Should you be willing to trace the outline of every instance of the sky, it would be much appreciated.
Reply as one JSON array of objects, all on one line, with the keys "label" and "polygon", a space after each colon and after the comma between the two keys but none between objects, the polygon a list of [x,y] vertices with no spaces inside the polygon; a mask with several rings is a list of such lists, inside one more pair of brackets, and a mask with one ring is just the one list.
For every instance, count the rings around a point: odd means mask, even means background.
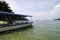
[{"label": "sky", "polygon": [[49,20],[57,18],[60,18],[60,0],[5,0],[9,5],[13,11],[14,12],[18,14],[31,15],[32,15],[34,20]]}]

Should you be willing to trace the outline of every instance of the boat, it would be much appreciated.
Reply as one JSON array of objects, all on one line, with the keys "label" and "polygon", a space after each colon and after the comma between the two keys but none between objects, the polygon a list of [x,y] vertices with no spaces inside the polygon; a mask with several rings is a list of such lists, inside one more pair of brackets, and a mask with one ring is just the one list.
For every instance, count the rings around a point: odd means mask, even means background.
[{"label": "boat", "polygon": [[7,31],[9,30],[21,28],[32,25],[32,22],[25,18],[26,17],[31,17],[33,16],[27,15],[15,14],[16,13],[4,12],[0,11],[0,32]]}]

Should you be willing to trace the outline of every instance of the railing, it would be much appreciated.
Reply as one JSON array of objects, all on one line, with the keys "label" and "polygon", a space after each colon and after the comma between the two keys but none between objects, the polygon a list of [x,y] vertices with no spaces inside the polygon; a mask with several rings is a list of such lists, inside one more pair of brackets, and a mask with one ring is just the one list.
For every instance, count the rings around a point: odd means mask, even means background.
[{"label": "railing", "polygon": [[21,20],[19,21],[14,21],[13,24],[16,23],[31,23],[31,21],[25,20]]},{"label": "railing", "polygon": [[28,24],[32,23],[32,22],[24,20],[19,20],[21,21],[13,21],[13,23],[11,24],[0,24],[0,28],[3,27],[15,26],[18,25]]}]

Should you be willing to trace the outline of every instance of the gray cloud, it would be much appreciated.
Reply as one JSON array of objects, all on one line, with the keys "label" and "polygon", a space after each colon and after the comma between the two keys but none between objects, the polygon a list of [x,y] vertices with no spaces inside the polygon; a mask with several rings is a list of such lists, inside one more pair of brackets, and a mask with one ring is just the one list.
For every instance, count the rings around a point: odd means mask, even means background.
[{"label": "gray cloud", "polygon": [[[31,15],[36,19],[36,18],[41,19],[51,19],[51,17],[55,18],[53,16],[56,14],[50,12],[56,9],[54,7],[60,3],[60,0],[6,0],[10,5],[8,6],[11,6],[11,10],[12,8],[14,12],[22,14],[26,14]],[[57,15],[58,15],[58,14],[57,13]]]}]

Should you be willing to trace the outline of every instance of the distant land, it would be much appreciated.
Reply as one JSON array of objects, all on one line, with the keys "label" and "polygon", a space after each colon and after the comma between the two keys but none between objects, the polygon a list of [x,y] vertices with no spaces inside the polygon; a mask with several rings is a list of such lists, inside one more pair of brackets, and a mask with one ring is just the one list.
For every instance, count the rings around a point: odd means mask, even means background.
[{"label": "distant land", "polygon": [[56,18],[58,19],[53,19],[56,20],[60,20],[60,18]]}]

